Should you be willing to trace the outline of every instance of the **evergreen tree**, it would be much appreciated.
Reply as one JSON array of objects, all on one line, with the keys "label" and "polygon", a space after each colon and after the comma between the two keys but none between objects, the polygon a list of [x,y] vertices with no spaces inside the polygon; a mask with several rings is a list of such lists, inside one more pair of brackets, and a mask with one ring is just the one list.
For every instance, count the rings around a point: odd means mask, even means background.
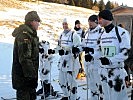
[{"label": "evergreen tree", "polygon": [[90,4],[90,8],[92,8],[94,4],[93,5],[93,0],[89,0]]},{"label": "evergreen tree", "polygon": [[52,2],[52,0],[45,0],[45,2]]},{"label": "evergreen tree", "polygon": [[116,2],[113,3],[114,8],[118,7],[120,5]]},{"label": "evergreen tree", "polygon": [[82,0],[81,4],[82,6],[83,7],[88,8],[88,0]]},{"label": "evergreen tree", "polygon": [[54,0],[53,2],[56,3],[60,3],[62,1],[58,0]]},{"label": "evergreen tree", "polygon": [[[83,7],[91,9],[93,5],[93,0],[85,0],[85,4],[87,4]],[[84,2],[83,1],[83,3],[84,3]]]},{"label": "evergreen tree", "polygon": [[80,0],[74,0],[75,6],[78,6],[78,1]]},{"label": "evergreen tree", "polygon": [[75,5],[81,7],[82,7],[82,0],[75,0]]},{"label": "evergreen tree", "polygon": [[95,0],[93,5],[98,7],[98,5],[97,0]]},{"label": "evergreen tree", "polygon": [[122,6],[124,6],[123,2],[121,5]]},{"label": "evergreen tree", "polygon": [[99,11],[99,9],[98,5],[97,0],[95,0],[93,4],[92,10],[94,10]]},{"label": "evergreen tree", "polygon": [[75,6],[74,0],[69,0],[69,3],[67,4],[74,6]]},{"label": "evergreen tree", "polygon": [[99,7],[100,12],[101,11],[105,9],[105,5],[103,0],[100,0],[98,5]]},{"label": "evergreen tree", "polygon": [[108,1],[105,6],[105,10],[106,9],[110,10],[112,5],[111,6],[111,2],[109,1]]},{"label": "evergreen tree", "polygon": [[113,2],[111,2],[111,6],[110,9],[113,9],[115,7]]}]

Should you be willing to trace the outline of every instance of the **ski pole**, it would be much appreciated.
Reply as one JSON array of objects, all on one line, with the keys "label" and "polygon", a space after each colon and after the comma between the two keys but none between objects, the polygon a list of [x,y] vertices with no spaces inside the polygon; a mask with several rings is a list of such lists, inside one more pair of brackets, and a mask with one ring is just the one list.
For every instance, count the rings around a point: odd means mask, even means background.
[{"label": "ski pole", "polygon": [[[45,92],[44,85],[44,81],[45,80],[41,79],[42,83],[43,93],[41,97],[41,99],[45,100]],[[45,59],[41,59],[40,61],[42,64],[42,65],[44,69],[44,65],[43,60]],[[42,72],[42,71],[41,70],[41,72]],[[41,73],[41,75],[42,75],[42,74]]]},{"label": "ski pole", "polygon": [[50,95],[52,95],[51,91],[52,93],[51,88],[52,88],[51,85],[51,70],[52,64],[51,66],[52,61],[50,61]]},{"label": "ski pole", "polygon": [[88,83],[89,85],[88,81],[89,83],[88,78],[88,61],[86,65],[87,69],[87,73],[86,77],[87,83],[87,100],[88,100]]},{"label": "ski pole", "polygon": [[42,84],[43,90],[43,96],[41,96],[41,99],[46,100],[45,95],[44,84],[44,80]]},{"label": "ski pole", "polygon": [[73,61],[72,72],[72,80],[70,88],[71,87],[70,97],[69,100],[70,100],[71,96],[72,88],[73,84],[72,86],[73,81],[73,77],[74,69],[74,62],[75,60],[73,56],[72,61]]}]

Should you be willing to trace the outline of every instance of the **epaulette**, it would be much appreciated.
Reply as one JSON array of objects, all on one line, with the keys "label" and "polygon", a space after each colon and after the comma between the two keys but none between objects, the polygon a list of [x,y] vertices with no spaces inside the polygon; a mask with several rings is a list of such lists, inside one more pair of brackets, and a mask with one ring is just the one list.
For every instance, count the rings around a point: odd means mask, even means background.
[{"label": "epaulette", "polygon": [[27,34],[27,31],[23,31],[24,34]]}]

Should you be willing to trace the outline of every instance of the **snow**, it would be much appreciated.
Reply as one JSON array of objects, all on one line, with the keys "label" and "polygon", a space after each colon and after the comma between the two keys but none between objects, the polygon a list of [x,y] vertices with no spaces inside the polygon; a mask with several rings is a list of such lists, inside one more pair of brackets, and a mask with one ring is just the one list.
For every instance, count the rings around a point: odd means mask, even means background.
[{"label": "snow", "polygon": [[12,89],[11,84],[11,71],[12,57],[12,52],[13,44],[8,43],[0,42],[0,66],[1,64],[0,69],[0,98],[1,96],[8,97],[14,97],[15,95],[15,91]]},{"label": "snow", "polygon": [[[21,24],[24,23],[24,17],[27,12],[32,10],[36,10],[40,16],[42,21],[40,27],[38,31],[38,35],[40,39],[41,40],[45,40],[50,42],[51,48],[54,48],[57,44],[57,40],[62,30],[62,20],[65,18],[67,18],[70,28],[72,28],[73,30],[75,20],[79,19],[81,21],[82,25],[82,27],[87,28],[88,24],[88,17],[93,14],[98,14],[95,11],[83,8],[64,5],[59,4],[42,2],[36,3],[21,2],[21,6],[22,5],[25,7],[23,9],[21,8],[18,9],[18,6],[13,8],[9,6],[3,7],[0,10],[0,97],[12,98],[16,97],[15,94],[15,90],[13,90],[12,85],[11,78],[12,58],[13,49],[14,37],[11,35],[15,27],[17,27]],[[58,80],[58,76],[59,74],[57,66],[58,58],[59,60],[59,55],[54,55],[54,57],[52,65],[51,78],[51,82],[54,87],[54,89],[61,92],[61,89],[58,82],[52,80]],[[78,87],[78,96],[82,97],[81,98],[80,100],[86,100],[86,90],[83,90],[82,87]],[[85,84],[86,82],[85,78],[81,79],[83,80],[77,80],[78,84],[78,85]],[[40,82],[39,80],[39,85],[37,89],[38,90],[41,86],[40,87]],[[9,0],[4,0],[7,1]]]},{"label": "snow", "polygon": [[[12,65],[12,61],[14,37],[11,35],[15,27],[18,27],[19,25],[24,23],[24,18],[27,12],[32,10],[36,10],[40,16],[42,21],[40,25],[40,27],[38,31],[38,35],[40,40],[45,40],[50,42],[51,48],[54,48],[57,44],[57,40],[62,30],[62,20],[65,18],[67,18],[69,24],[72,29],[74,25],[74,21],[78,19],[83,23],[83,27],[87,27],[88,22],[87,21],[89,14],[94,14],[95,12],[91,10],[88,10],[84,8],[67,6],[65,5],[50,3],[44,3],[40,2],[38,3],[34,3],[22,2],[22,4],[24,7],[24,9],[8,7],[7,8],[8,4],[6,7],[2,7],[0,11],[0,56],[0,97],[12,98],[16,97],[15,91],[12,87],[11,74]],[[54,55],[54,57],[52,65],[51,78],[51,82],[54,87],[54,89],[61,92],[61,89],[59,85],[58,81],[52,81],[54,80],[58,80],[59,70],[58,72],[57,64],[59,57],[59,55]],[[78,88],[80,96],[86,97],[83,95],[87,94],[85,92],[81,91],[81,88]],[[85,83],[85,78],[84,80],[77,82],[80,84]],[[40,81],[38,81],[39,85],[37,89],[38,90],[41,86]]]},{"label": "snow", "polygon": [[[4,97],[8,98],[15,97],[15,90],[12,89],[11,77],[11,73],[12,61],[13,44],[8,43],[0,42],[0,66],[1,64],[0,69],[0,97]],[[58,70],[57,65],[59,57],[58,53],[57,55],[54,55],[52,66],[51,75],[51,82],[54,88],[54,90],[62,92],[61,91],[61,89],[58,82],[58,77],[59,73]],[[81,87],[79,88],[78,89],[80,95],[78,96],[81,96],[86,97],[82,95],[85,95],[85,90],[81,91]],[[81,80],[77,80],[79,84],[80,86],[80,84],[84,84],[86,83],[85,79]],[[39,85],[37,89],[37,90],[41,87],[40,82],[41,81],[38,81]],[[82,99],[80,100],[84,100],[86,99]],[[40,98],[39,96],[38,99]]]}]

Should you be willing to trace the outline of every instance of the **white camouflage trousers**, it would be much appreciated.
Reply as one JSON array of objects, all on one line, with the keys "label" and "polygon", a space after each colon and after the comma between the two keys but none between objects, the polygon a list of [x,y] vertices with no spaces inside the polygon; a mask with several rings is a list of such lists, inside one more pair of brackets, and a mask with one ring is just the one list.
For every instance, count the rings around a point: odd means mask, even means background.
[{"label": "white camouflage trousers", "polygon": [[70,71],[64,72],[61,70],[59,70],[59,83],[63,92],[63,93],[65,97],[69,97],[69,100],[76,100],[77,98],[77,88],[76,75],[78,74],[73,71]]},{"label": "white camouflage trousers", "polygon": [[125,80],[126,72],[124,68],[119,68],[109,69],[101,68],[101,72],[100,75],[102,86],[102,90],[103,90],[101,95],[103,95],[103,98],[99,99],[102,100],[128,100],[127,89],[126,90]]},{"label": "white camouflage trousers", "polygon": [[101,84],[100,80],[100,76],[98,72],[98,68],[93,68],[97,66],[93,64],[87,64],[86,62],[86,75],[88,75],[87,79],[88,77],[87,81],[88,79],[88,86],[91,92],[91,99],[89,100],[99,100],[99,85]]}]

